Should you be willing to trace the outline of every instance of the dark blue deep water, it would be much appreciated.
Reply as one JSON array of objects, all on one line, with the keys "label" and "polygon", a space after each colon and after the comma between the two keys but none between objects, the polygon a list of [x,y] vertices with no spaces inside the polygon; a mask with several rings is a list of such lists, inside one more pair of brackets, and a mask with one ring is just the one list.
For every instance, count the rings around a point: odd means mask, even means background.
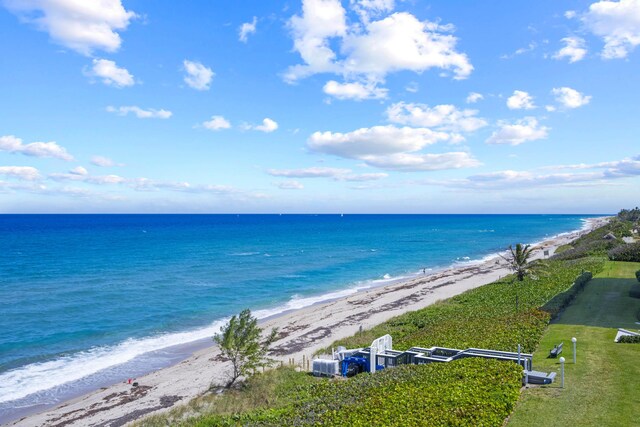
[{"label": "dark blue deep water", "polygon": [[219,329],[220,320],[248,307],[261,317],[306,305],[417,272],[424,268],[442,268],[457,262],[477,260],[519,242],[532,242],[582,227],[583,215],[68,215],[0,215],[0,419],[19,407],[55,403],[76,389],[115,381],[168,363],[174,355],[164,349],[210,337]]}]

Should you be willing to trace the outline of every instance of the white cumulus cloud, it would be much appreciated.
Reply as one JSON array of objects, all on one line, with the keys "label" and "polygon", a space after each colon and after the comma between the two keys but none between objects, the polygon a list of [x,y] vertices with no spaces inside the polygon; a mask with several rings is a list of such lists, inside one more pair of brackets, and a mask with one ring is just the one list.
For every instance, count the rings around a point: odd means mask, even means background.
[{"label": "white cumulus cloud", "polygon": [[605,45],[600,55],[605,59],[626,58],[633,49],[640,44],[640,0],[625,0],[615,1],[603,0],[591,4],[587,13],[582,17],[582,21],[591,32],[596,35],[602,37]]},{"label": "white cumulus cloud", "polygon": [[293,34],[294,48],[300,55],[306,65],[298,65],[290,68],[285,76],[286,81],[293,81],[316,73],[329,72],[338,72],[340,68],[335,62],[336,55],[329,45],[329,39],[346,35],[347,29],[346,14],[340,0],[304,0],[302,4],[302,16],[294,16],[289,20],[289,25]]},{"label": "white cumulus cloud", "polygon": [[365,173],[359,174],[354,173],[348,174],[342,176],[336,177],[336,180],[340,181],[357,182],[374,181],[382,179],[388,177],[388,174],[384,173]]},{"label": "white cumulus cloud", "polygon": [[379,87],[374,83],[370,82],[364,83],[359,82],[345,83],[340,83],[331,79],[323,86],[323,92],[340,100],[350,99],[358,101],[368,99],[387,99],[388,89]]},{"label": "white cumulus cloud", "polygon": [[95,50],[114,52],[118,50],[122,42],[119,32],[125,30],[136,14],[125,9],[120,0],[81,1],[77,0],[5,0],[4,3],[8,9],[17,14],[22,20],[35,25],[39,30],[47,32],[54,42],[88,56]]},{"label": "white cumulus cloud", "polygon": [[184,80],[187,85],[192,88],[200,91],[209,90],[211,82],[215,74],[212,70],[201,63],[196,61],[184,60],[183,62],[183,66],[186,73]]},{"label": "white cumulus cloud", "polygon": [[278,129],[278,123],[272,119],[268,118],[263,119],[263,120],[261,125],[256,125],[247,127],[250,129],[267,133],[270,133]]},{"label": "white cumulus cloud", "polygon": [[22,180],[32,181],[37,180],[41,178],[39,171],[35,167],[21,166],[0,166],[0,175],[14,178]]},{"label": "white cumulus cloud", "polygon": [[370,21],[371,17],[379,16],[385,13],[393,11],[395,7],[395,0],[350,0],[350,6],[359,16],[362,22],[366,23]]},{"label": "white cumulus cloud", "polygon": [[476,103],[481,100],[485,98],[484,97],[482,94],[475,92],[470,92],[466,99],[466,103],[470,104],[475,103]]},{"label": "white cumulus cloud", "polygon": [[501,122],[497,122],[500,128],[489,137],[486,142],[490,144],[502,144],[519,145],[525,142],[546,139],[548,135],[549,128],[539,124],[536,118],[532,117],[527,117],[521,120],[517,120],[515,123]]},{"label": "white cumulus cloud", "polygon": [[552,94],[556,96],[556,100],[562,107],[570,109],[578,108],[582,106],[587,105],[590,101],[592,97],[585,95],[574,89],[567,87],[561,87],[552,89]]},{"label": "white cumulus cloud", "polygon": [[[419,73],[435,67],[450,73],[457,79],[464,79],[474,70],[467,55],[456,50],[457,38],[451,34],[454,26],[419,20],[413,15],[405,12],[388,14],[393,10],[395,2],[386,0],[352,1],[348,4],[360,18],[358,23],[347,24],[347,12],[339,0],[303,0],[302,14],[293,16],[289,22],[294,44],[294,50],[299,53],[303,63],[289,67],[283,78],[290,83],[317,73],[331,73],[343,76],[346,84],[361,84],[365,82],[373,87],[383,83],[387,74],[402,71],[413,71]],[[353,95],[351,99],[365,99]]]},{"label": "white cumulus cloud", "polygon": [[276,177],[299,178],[320,178],[333,177],[347,174],[351,172],[350,169],[323,167],[309,167],[311,168],[297,169],[271,169],[267,170],[268,174]]},{"label": "white cumulus cloud", "polygon": [[425,154],[403,153],[394,154],[389,156],[372,156],[366,160],[367,164],[376,167],[404,172],[419,171],[432,171],[452,169],[469,168],[480,166],[482,164],[470,154],[466,152],[447,152],[449,153]]},{"label": "white cumulus cloud", "polygon": [[376,126],[369,128],[362,128],[348,133],[332,132],[316,132],[311,135],[308,142],[309,148],[315,151],[349,158],[362,159],[372,156],[392,154],[402,152],[414,152],[440,141],[445,141],[449,139],[449,134],[442,132],[437,132],[427,128],[396,127],[392,125],[386,126]]},{"label": "white cumulus cloud", "polygon": [[92,77],[100,78],[104,84],[120,88],[131,86],[135,84],[134,76],[126,69],[118,66],[114,61],[103,59],[93,59],[92,64],[93,64],[92,69],[85,73]]},{"label": "white cumulus cloud", "polygon": [[511,96],[507,99],[507,105],[509,109],[532,109],[536,108],[533,101],[533,97],[528,93],[524,91],[515,90]]},{"label": "white cumulus cloud", "polygon": [[419,127],[431,127],[444,131],[467,132],[472,132],[486,126],[487,122],[483,119],[476,117],[479,111],[467,109],[460,110],[453,105],[439,105],[432,107],[422,104],[399,102],[388,107],[386,113],[389,121],[395,123]]},{"label": "white cumulus cloud", "polygon": [[297,181],[293,180],[287,180],[289,181],[280,182],[276,184],[278,188],[286,190],[299,190],[304,189],[304,185],[301,183]]},{"label": "white cumulus cloud", "polygon": [[361,182],[378,180],[388,177],[388,174],[384,173],[365,173],[361,174],[355,173],[350,169],[326,167],[309,167],[311,168],[295,169],[270,169],[266,171],[271,176],[291,178],[331,178],[336,181]]},{"label": "white cumulus cloud", "polygon": [[230,122],[222,116],[218,115],[213,115],[211,119],[202,123],[202,125],[207,129],[215,131],[225,129],[231,128]]},{"label": "white cumulus cloud", "polygon": [[445,132],[440,132],[427,128],[399,127],[390,125],[362,128],[348,133],[330,132],[316,132],[310,136],[307,146],[314,151],[362,161],[369,166],[391,170],[406,171],[427,171],[478,166],[479,162],[466,152],[439,153],[418,153],[424,148],[441,141],[450,141],[455,137]]},{"label": "white cumulus cloud", "polygon": [[239,27],[239,39],[240,41],[245,43],[248,41],[248,37],[250,34],[254,34],[256,31],[257,19],[258,18],[254,16],[252,22],[244,23]]},{"label": "white cumulus cloud", "polygon": [[143,109],[137,106],[123,106],[119,107],[107,106],[106,111],[122,116],[126,116],[130,113],[134,114],[139,119],[150,118],[167,119],[172,116],[172,112],[167,110],[162,109],[158,110],[154,109]]},{"label": "white cumulus cloud", "polygon": [[388,73],[405,70],[422,72],[432,68],[439,68],[453,71],[455,79],[463,79],[469,76],[473,69],[466,54],[460,53],[455,50],[457,38],[449,33],[451,27],[428,21],[420,21],[414,16],[408,13],[395,13],[379,21],[373,21],[367,25],[364,34],[354,33],[344,39],[342,50],[347,54],[343,69],[348,73],[361,73],[375,79],[383,79]]},{"label": "white cumulus cloud", "polygon": [[587,53],[587,49],[585,47],[585,40],[579,37],[566,37],[561,40],[565,45],[565,46],[556,52],[553,56],[553,58],[558,59],[562,59],[567,58],[570,64],[579,61],[583,59]]},{"label": "white cumulus cloud", "polygon": [[429,184],[480,190],[507,189],[548,186],[571,186],[600,183],[605,184],[609,181],[613,180],[640,176],[640,156],[633,158],[626,158],[622,160],[592,164],[587,164],[556,166],[548,167],[552,169],[563,169],[582,170],[578,172],[556,173],[543,173],[528,171],[505,170],[474,175],[467,178],[436,182],[432,180]]},{"label": "white cumulus cloud", "polygon": [[570,19],[572,19],[576,17],[577,16],[577,12],[574,10],[569,10],[564,13],[565,18]]},{"label": "white cumulus cloud", "polygon": [[84,176],[88,175],[89,173],[87,169],[81,166],[77,166],[69,171],[69,173],[77,175]]},{"label": "white cumulus cloud", "polygon": [[101,167],[108,167],[119,166],[123,166],[122,164],[118,164],[113,161],[112,159],[102,156],[93,156],[91,160],[91,164]]},{"label": "white cumulus cloud", "polygon": [[12,135],[7,135],[5,136],[0,136],[0,151],[4,151],[12,153],[22,154],[34,157],[45,157],[56,158],[67,161],[73,160],[73,156],[68,153],[65,148],[61,147],[55,142],[35,142],[27,144],[23,144],[23,140]]},{"label": "white cumulus cloud", "polygon": [[112,174],[96,176],[89,174],[85,168],[81,167],[77,167],[65,173],[52,173],[48,176],[51,180],[58,181],[71,181],[88,183],[98,185],[103,185],[124,184],[129,180],[121,176]]}]

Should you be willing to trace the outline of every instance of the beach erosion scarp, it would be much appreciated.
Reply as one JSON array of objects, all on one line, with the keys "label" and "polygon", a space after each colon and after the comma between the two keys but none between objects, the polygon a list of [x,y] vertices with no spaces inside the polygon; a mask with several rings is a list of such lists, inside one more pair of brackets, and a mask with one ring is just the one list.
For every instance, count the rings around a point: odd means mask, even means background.
[{"label": "beach erosion scarp", "polygon": [[[505,261],[496,254],[477,262],[464,263],[430,274],[423,274],[405,281],[365,289],[299,309],[295,309],[261,320],[263,329],[278,328],[280,332],[278,340],[274,343],[272,357],[287,363],[291,358],[299,363],[338,339],[352,335],[362,328],[367,329],[405,312],[423,308],[434,303],[496,280],[511,273]],[[120,426],[150,414],[167,410],[175,405],[186,404],[189,400],[206,392],[213,385],[220,385],[226,381],[229,364],[221,361],[216,346],[208,345],[176,364],[136,378],[136,388],[126,381],[97,390],[36,414],[27,415],[6,425],[27,426],[41,425],[52,426],[85,425]],[[605,223],[608,218],[590,218],[581,230],[562,234],[536,244],[534,258],[543,258],[546,250],[551,255],[556,248]]]}]

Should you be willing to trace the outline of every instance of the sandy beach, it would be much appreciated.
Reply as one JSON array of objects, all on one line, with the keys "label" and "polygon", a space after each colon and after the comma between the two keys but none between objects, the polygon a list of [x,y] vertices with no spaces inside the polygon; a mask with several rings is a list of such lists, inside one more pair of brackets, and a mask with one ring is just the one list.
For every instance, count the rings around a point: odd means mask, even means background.
[{"label": "sandy beach", "polygon": [[[402,282],[366,290],[341,299],[317,304],[263,321],[261,325],[264,329],[279,328],[280,337],[273,347],[273,357],[286,362],[292,358],[299,362],[340,338],[354,334],[362,327],[366,329],[408,311],[420,309],[436,302],[491,282],[510,273],[505,261],[497,256],[481,262],[453,267],[431,274],[427,274]],[[214,345],[195,353],[187,359],[175,365],[148,374],[135,380],[140,384],[136,387],[123,382],[95,391],[38,414],[30,415],[5,425],[18,426],[121,426],[150,414],[168,410],[176,405],[186,404],[191,399],[206,392],[212,384],[224,384],[229,366],[219,360],[219,353]],[[546,250],[552,255],[556,248],[603,224],[608,218],[595,218],[589,220],[584,229],[554,237],[536,245],[535,258],[541,258]]]}]

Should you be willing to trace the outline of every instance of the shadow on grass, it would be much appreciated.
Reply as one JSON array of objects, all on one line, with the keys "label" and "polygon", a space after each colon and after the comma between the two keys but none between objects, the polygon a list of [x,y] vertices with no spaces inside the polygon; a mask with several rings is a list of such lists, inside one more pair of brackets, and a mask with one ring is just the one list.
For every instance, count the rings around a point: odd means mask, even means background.
[{"label": "shadow on grass", "polygon": [[[637,283],[635,279],[609,278],[594,278],[585,286],[584,290],[577,295],[566,309],[560,313],[557,318],[552,321],[553,324],[580,325],[608,328],[617,328],[636,329],[640,328],[637,316],[640,309],[640,299],[629,297],[629,292],[632,286]],[[566,292],[558,295],[541,308],[549,312],[553,307],[557,307],[559,301],[564,301],[568,296]]]}]

